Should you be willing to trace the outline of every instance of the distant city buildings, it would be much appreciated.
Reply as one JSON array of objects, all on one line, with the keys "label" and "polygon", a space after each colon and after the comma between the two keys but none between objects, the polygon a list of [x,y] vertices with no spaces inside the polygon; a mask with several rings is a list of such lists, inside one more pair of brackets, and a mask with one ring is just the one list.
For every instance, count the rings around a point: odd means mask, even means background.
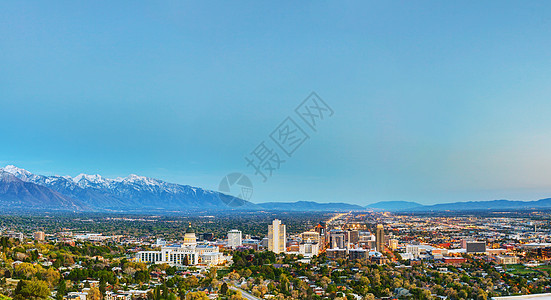
[{"label": "distant city buildings", "polygon": [[417,245],[406,245],[406,252],[405,252],[407,255],[408,253],[411,258],[411,259],[415,259],[419,258],[420,252],[419,246]]},{"label": "distant city buildings", "polygon": [[398,248],[398,240],[394,239],[391,239],[389,242],[389,248],[394,251],[395,250]]},{"label": "distant city buildings", "polygon": [[34,240],[39,241],[44,241],[45,239],[45,233],[42,231],[37,231],[33,233],[33,236]]},{"label": "distant city buildings", "polygon": [[228,248],[232,248],[234,249],[243,245],[242,240],[242,232],[236,229],[232,229],[234,230],[229,231],[227,237],[228,235],[228,245],[227,243]]},{"label": "distant city buildings", "polygon": [[166,241],[162,238],[157,238],[155,244],[151,245],[154,247],[161,247],[166,245]]},{"label": "distant city buildings", "polygon": [[466,241],[466,246],[465,248],[467,253],[485,253],[486,251],[486,242],[474,241],[468,241],[467,243]]},{"label": "distant city buildings", "polygon": [[286,242],[286,229],[285,225],[281,224],[281,220],[275,219],[272,224],[268,226],[268,250],[276,253],[280,253],[285,252]]},{"label": "distant city buildings", "polygon": [[514,256],[501,255],[497,256],[496,257],[496,262],[499,264],[509,265],[510,264],[519,264],[520,261],[518,257]]}]

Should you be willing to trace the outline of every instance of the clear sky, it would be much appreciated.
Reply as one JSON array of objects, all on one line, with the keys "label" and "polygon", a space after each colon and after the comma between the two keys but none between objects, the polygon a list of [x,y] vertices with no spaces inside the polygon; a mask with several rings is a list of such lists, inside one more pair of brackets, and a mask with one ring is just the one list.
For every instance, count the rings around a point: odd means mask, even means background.
[{"label": "clear sky", "polygon": [[[323,202],[340,201],[362,204],[391,200],[417,201],[423,203],[501,199],[532,200],[551,196],[551,1],[266,1],[198,2],[168,1],[5,1],[0,3],[0,165],[14,164],[36,173],[70,175],[85,173],[116,177],[133,173],[216,190],[222,177],[231,172],[243,172],[253,180],[255,190],[252,202],[311,200]],[[333,116],[320,122],[316,132],[303,128],[310,137],[265,183],[243,159],[263,141],[270,141],[269,134],[287,117],[297,117],[293,110],[314,90],[334,111]]]}]

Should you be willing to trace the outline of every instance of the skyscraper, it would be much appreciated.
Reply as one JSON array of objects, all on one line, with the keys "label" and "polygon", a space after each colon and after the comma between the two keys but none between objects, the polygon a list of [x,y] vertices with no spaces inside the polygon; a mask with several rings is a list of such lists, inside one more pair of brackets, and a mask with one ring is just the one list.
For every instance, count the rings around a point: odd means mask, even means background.
[{"label": "skyscraper", "polygon": [[330,242],[329,248],[332,249],[345,249],[349,247],[347,247],[346,236],[346,232],[342,230],[340,230],[334,229],[329,232]]},{"label": "skyscraper", "polygon": [[376,249],[377,251],[382,253],[384,250],[384,243],[385,245],[384,238],[384,229],[382,224],[378,224],[376,230]]},{"label": "skyscraper", "polygon": [[285,225],[281,224],[281,220],[276,219],[271,223],[273,224],[268,226],[268,250],[276,253],[280,253],[285,252],[286,242],[286,229]]},{"label": "skyscraper", "polygon": [[242,246],[242,232],[236,229],[234,229],[228,232],[228,247],[235,248]]}]

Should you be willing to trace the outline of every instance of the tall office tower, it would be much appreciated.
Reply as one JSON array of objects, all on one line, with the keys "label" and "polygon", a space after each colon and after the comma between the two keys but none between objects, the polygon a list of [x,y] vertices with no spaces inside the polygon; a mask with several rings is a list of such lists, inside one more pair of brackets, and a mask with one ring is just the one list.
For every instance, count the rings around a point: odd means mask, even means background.
[{"label": "tall office tower", "polygon": [[319,239],[320,244],[320,248],[323,248],[326,243],[327,243],[326,228],[326,223],[323,221],[322,221],[315,227],[315,231],[319,233],[320,237],[320,241]]},{"label": "tall office tower", "polygon": [[357,245],[359,241],[359,231],[357,230],[352,230],[348,232],[348,238],[349,236],[348,243],[352,244]]},{"label": "tall office tower", "polygon": [[308,231],[300,234],[301,239],[304,243],[305,242],[309,240],[313,243],[318,243],[320,240],[320,235],[318,232],[312,231]]},{"label": "tall office tower", "polygon": [[382,224],[378,224],[376,230],[376,249],[377,251],[382,253],[384,250],[384,243],[385,245],[384,238],[384,229]]},{"label": "tall office tower", "polygon": [[272,224],[268,226],[268,250],[277,253],[275,254],[285,252],[286,242],[286,229],[285,225],[281,224],[281,220],[275,219]]},{"label": "tall office tower", "polygon": [[235,248],[242,246],[242,232],[236,229],[234,229],[228,232],[228,247]]},{"label": "tall office tower", "polygon": [[341,230],[334,229],[329,232],[330,242],[329,248],[332,249],[345,249],[347,248],[346,237],[347,233],[345,231]]}]

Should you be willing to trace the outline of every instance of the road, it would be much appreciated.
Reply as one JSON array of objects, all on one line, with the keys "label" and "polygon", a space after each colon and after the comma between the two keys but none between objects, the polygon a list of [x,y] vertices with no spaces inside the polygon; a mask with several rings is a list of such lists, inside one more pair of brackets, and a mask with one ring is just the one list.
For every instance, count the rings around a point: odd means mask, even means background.
[{"label": "road", "polygon": [[242,297],[243,297],[249,300],[263,300],[260,298],[256,297],[245,291],[239,288],[232,286],[228,287],[232,290],[238,291],[241,292]]}]

